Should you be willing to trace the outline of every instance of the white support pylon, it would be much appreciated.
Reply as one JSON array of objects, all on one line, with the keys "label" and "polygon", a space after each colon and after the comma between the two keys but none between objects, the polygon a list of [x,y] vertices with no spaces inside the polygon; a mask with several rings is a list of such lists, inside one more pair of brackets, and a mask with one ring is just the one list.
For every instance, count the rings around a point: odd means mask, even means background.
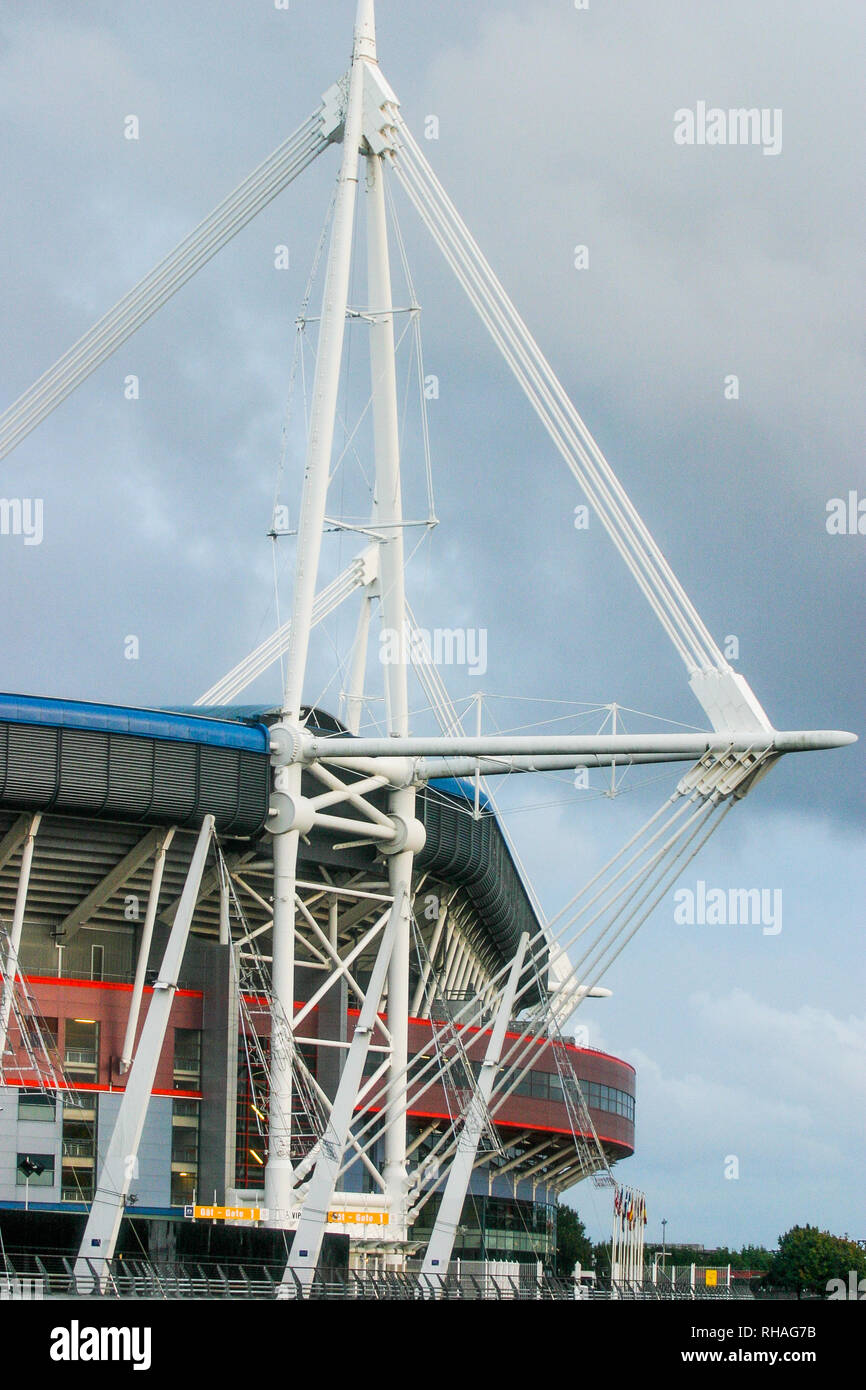
[{"label": "white support pylon", "polygon": [[495,1021],[475,1090],[469,1103],[433,1230],[421,1270],[421,1276],[439,1282],[447,1273],[459,1222],[487,1115],[487,1106],[492,1094],[506,1032],[529,941],[529,933],[521,936],[502,994]]},{"label": "white support pylon", "polygon": [[[409,735],[408,670],[405,648],[406,613],[399,436],[392,296],[385,203],[383,161],[381,155],[367,155],[368,286],[375,465],[375,519],[385,538],[379,544],[380,609],[384,633],[398,633],[399,660],[383,666],[389,736],[402,738]],[[391,789],[387,808],[399,830],[396,848],[384,844],[381,851],[388,857],[389,887],[399,916],[388,976],[388,1019],[391,1047],[387,1094],[384,1171],[392,1229],[405,1235],[406,1161],[406,1111],[402,1081],[408,1061],[409,976],[411,927],[412,876],[415,851],[423,846],[425,832],[415,817],[415,787],[410,785]]]},{"label": "white support pylon", "polygon": [[211,814],[203,820],[148,1011],[135,1057],[122,1098],[75,1265],[75,1276],[80,1293],[90,1291],[95,1276],[101,1291],[105,1287],[130,1186],[136,1174],[138,1150],[146,1118],[157,1067],[177,987],[181,966],[215,822]]},{"label": "white support pylon", "polygon": [[[282,718],[290,730],[300,719],[331,460],[348,297],[360,146],[363,124],[363,82],[372,29],[372,0],[359,0],[344,122],[342,154],[325,281],[298,535],[297,558]],[[298,824],[290,824],[274,834],[274,906],[272,979],[274,1006],[271,1046],[271,1088],[269,1112],[269,1150],[265,1176],[265,1200],[272,1224],[280,1228],[290,1222],[293,1197],[291,1134],[292,1061],[293,1045],[290,1021],[294,1013],[295,913],[296,872],[299,837]],[[296,805],[301,797],[301,767],[293,764],[275,774],[275,787]]]},{"label": "white support pylon", "polygon": [[373,589],[377,586],[373,584],[366,587],[362,594],[355,637],[353,646],[349,680],[344,699],[345,721],[348,731],[354,735],[358,735],[363,709],[367,651],[373,603]]},{"label": "white support pylon", "polygon": [[31,818],[25,836],[7,955],[3,968],[3,988],[0,1006],[0,1073],[2,1073],[2,1059],[5,1051],[12,1008],[18,964],[18,959],[34,849],[35,838],[41,822],[41,813],[35,813]]},{"label": "white support pylon", "polygon": [[354,1032],[313,1173],[306,1195],[290,1250],[283,1282],[284,1297],[297,1278],[304,1290],[309,1288],[314,1278],[335,1186],[341,1165],[365,1062],[376,1023],[379,1004],[396,935],[399,930],[402,904],[394,901],[386,923],[362,1008]]},{"label": "white support pylon", "polygon": [[162,836],[155,855],[147,907],[140,941],[133,987],[119,1068],[120,1073],[127,1072],[131,1064],[144,987],[146,973],[167,853],[175,834],[175,827],[170,827]]}]

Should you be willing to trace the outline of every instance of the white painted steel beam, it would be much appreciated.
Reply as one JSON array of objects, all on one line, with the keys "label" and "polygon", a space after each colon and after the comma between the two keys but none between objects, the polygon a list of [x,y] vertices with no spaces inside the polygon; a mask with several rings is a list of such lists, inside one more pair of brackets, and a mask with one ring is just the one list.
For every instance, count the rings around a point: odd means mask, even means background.
[{"label": "white painted steel beam", "polygon": [[166,1032],[214,826],[214,817],[210,814],[204,818],[189,868],[180,902],[166,948],[135,1057],[122,1098],[81,1243],[74,1271],[80,1293],[91,1291],[94,1270],[101,1290],[105,1287],[128,1194],[137,1163],[137,1157],[160,1055]]},{"label": "white painted steel beam", "polygon": [[[383,159],[374,152],[366,160],[367,261],[370,325],[369,329],[376,486],[374,520],[386,538],[379,543],[380,612],[384,634],[405,632],[406,618],[404,536],[400,468],[400,442],[391,279],[386,216]],[[408,1036],[412,879],[415,847],[413,829],[424,835],[415,819],[415,788],[403,785],[389,792],[388,812],[407,833],[406,843],[395,853],[388,852],[389,888],[400,910],[388,977],[388,1024],[391,1037],[391,1052],[387,1086],[384,1167],[392,1223],[402,1223],[407,1185],[406,1156],[406,1116],[402,1080],[408,1060]],[[408,671],[405,660],[384,666],[385,699],[389,734],[398,737],[409,734]],[[376,119],[388,97],[377,93],[372,102]],[[372,7],[370,3],[367,22],[372,26]]]},{"label": "white painted steel beam", "polygon": [[146,973],[167,853],[175,834],[175,827],[161,831],[157,845],[149,895],[139,946],[132,994],[119,1067],[121,1073],[127,1072],[131,1064],[144,988]]},{"label": "white painted steel beam", "polygon": [[[252,682],[270,668],[289,648],[291,633],[291,619],[285,623],[193,702],[196,707],[228,703],[236,699]],[[313,607],[311,621],[313,626],[318,625],[346,599],[359,588],[371,584],[371,575],[375,574],[375,547],[371,546],[354,559],[347,568],[316,597]]]},{"label": "white painted steel beam", "polygon": [[679,758],[698,758],[708,752],[744,752],[757,747],[781,754],[841,747],[858,741],[856,735],[845,731],[827,730],[765,732],[748,729],[726,732],[659,734],[525,735],[484,735],[351,738],[342,736],[324,736],[298,731],[296,759],[307,762],[318,758],[339,762],[351,767],[355,759],[402,758],[512,757],[542,755],[612,755],[619,759],[641,754],[672,754]]},{"label": "white painted steel beam", "polygon": [[0,842],[0,872],[4,869],[22,846],[30,831],[32,816],[24,813],[15,820]]},{"label": "white painted steel beam", "polygon": [[487,1106],[493,1091],[503,1044],[529,940],[529,933],[524,933],[521,937],[502,995],[494,1025],[477,1082],[465,1116],[439,1209],[421,1271],[421,1276],[444,1276],[447,1272],[460,1219],[487,1114]]},{"label": "white painted steel beam", "polygon": [[[221,877],[219,866],[215,867],[204,874],[200,887],[199,900],[203,902],[214,892],[219,890],[221,886]],[[255,858],[255,850],[250,850],[242,853],[233,853],[224,855],[224,862],[231,873]],[[182,898],[177,898],[159,914],[159,920],[168,926],[172,925]]]},{"label": "white painted steel beam", "polygon": [[314,1277],[336,1182],[340,1169],[371,1039],[377,1022],[377,1014],[399,920],[402,903],[394,903],[384,930],[364,1002],[352,1038],[325,1132],[320,1142],[319,1155],[307,1191],[290,1250],[283,1285],[288,1290],[298,1278],[304,1289],[308,1289]]},{"label": "white painted steel beam", "polygon": [[63,919],[57,930],[57,935],[66,946],[85,923],[108,902],[114,895],[159,849],[165,835],[165,829],[158,828],[150,831],[112,868],[86,897]]},{"label": "white painted steel beam", "polygon": [[[342,152],[324,287],[299,524],[293,601],[282,709],[285,720],[296,725],[300,718],[329,481],[349,287],[363,113],[363,81],[369,46],[367,31],[368,0],[359,0],[343,127]],[[274,1005],[272,1036],[269,1155],[265,1173],[265,1200],[274,1226],[287,1225],[293,1205],[291,1144],[292,1038],[283,1034],[293,1010],[295,965],[295,897],[299,830],[291,829],[274,835],[274,912],[272,978]],[[301,766],[278,768],[275,778],[275,789],[293,798],[301,798]]]},{"label": "white painted steel beam", "polygon": [[440,906],[429,950],[421,971],[420,978],[413,997],[410,1010],[413,1016],[418,1016],[419,1010],[423,1007],[428,981],[434,966],[436,955],[444,929],[448,913],[448,904],[444,903]]},{"label": "white painted steel beam", "polygon": [[40,812],[29,817],[23,840],[23,850],[6,958],[3,964],[3,987],[0,1002],[0,1070],[2,1070],[2,1058],[5,1051],[12,1008],[20,947],[36,836],[42,819]]}]

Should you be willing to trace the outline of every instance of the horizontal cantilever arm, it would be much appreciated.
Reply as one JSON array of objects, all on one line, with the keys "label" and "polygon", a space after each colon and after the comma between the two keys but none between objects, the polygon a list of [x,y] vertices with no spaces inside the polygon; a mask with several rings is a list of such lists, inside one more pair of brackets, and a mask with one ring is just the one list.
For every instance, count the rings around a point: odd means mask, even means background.
[{"label": "horizontal cantilever arm", "polygon": [[446,758],[422,758],[415,763],[414,771],[416,780],[422,782],[442,778],[468,778],[477,774],[483,777],[520,773],[565,771],[580,768],[601,768],[615,766],[620,769],[635,765],[662,764],[694,761],[694,753],[678,749],[668,752],[619,754],[611,753],[587,753],[519,755],[477,758],[466,756]]},{"label": "horizontal cantilever arm", "polygon": [[709,752],[744,752],[758,745],[777,754],[840,747],[857,741],[854,734],[836,730],[772,731],[765,737],[751,730],[741,732],[653,734],[536,735],[423,736],[378,738],[311,735],[302,730],[296,732],[292,761],[335,760],[350,766],[355,759],[400,758],[481,758],[559,756],[592,757],[604,755],[625,759],[643,754],[675,760],[700,757]]}]

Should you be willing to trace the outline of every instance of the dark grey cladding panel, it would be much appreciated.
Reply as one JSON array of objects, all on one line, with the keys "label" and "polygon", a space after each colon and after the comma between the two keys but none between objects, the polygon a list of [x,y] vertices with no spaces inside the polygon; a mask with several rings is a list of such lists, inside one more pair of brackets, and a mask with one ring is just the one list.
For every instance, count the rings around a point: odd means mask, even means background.
[{"label": "dark grey cladding panel", "polygon": [[418,866],[431,872],[446,882],[463,886],[505,962],[512,957],[523,931],[535,936],[540,925],[522,880],[512,859],[495,816],[486,810],[476,820],[466,799],[439,791],[426,790],[418,799],[418,814],[426,829],[426,843],[418,858]]},{"label": "dark grey cladding panel", "polygon": [[242,837],[257,835],[266,823],[270,782],[269,755],[236,748],[46,725],[0,722],[0,807],[17,810],[51,810],[59,813],[154,824],[196,826],[207,813],[214,814],[218,831]]}]

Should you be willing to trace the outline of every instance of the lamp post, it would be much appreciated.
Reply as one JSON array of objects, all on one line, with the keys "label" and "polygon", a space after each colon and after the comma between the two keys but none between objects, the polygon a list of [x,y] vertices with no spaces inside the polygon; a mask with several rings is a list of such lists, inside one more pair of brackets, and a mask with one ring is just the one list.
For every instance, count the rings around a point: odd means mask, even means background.
[{"label": "lamp post", "polygon": [[25,1175],[25,1212],[29,1210],[29,1184],[31,1176],[40,1176],[45,1170],[45,1166],[36,1160],[32,1159],[29,1155],[25,1155],[18,1163],[18,1169]]}]

